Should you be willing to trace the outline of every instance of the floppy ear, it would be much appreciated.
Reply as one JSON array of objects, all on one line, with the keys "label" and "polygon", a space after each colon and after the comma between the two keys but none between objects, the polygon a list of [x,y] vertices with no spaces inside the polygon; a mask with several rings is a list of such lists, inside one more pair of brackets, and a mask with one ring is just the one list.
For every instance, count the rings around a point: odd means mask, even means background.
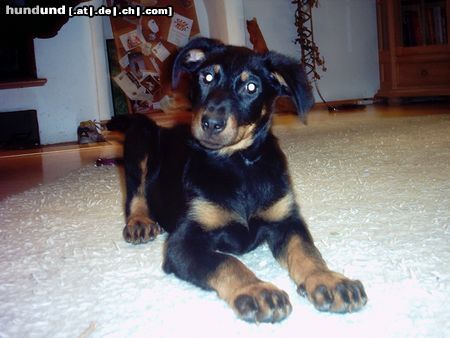
[{"label": "floppy ear", "polygon": [[277,84],[279,91],[279,95],[287,95],[291,96],[296,106],[298,114],[303,122],[306,123],[306,116],[308,112],[314,104],[314,100],[311,87],[303,67],[297,60],[274,52],[269,52],[265,54],[267,66]]},{"label": "floppy ear", "polygon": [[192,40],[179,51],[174,62],[172,72],[172,88],[177,88],[182,74],[186,73],[190,74],[196,71],[206,59],[211,52],[222,49],[225,46],[219,41],[214,39],[204,38],[196,38]]}]

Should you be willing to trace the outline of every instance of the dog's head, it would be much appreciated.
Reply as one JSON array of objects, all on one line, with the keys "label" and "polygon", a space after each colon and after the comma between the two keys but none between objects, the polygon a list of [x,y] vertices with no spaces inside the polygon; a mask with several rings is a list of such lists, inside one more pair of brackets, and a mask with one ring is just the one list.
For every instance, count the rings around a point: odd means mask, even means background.
[{"label": "dog's head", "polygon": [[258,135],[265,133],[269,127],[273,103],[278,96],[287,95],[291,96],[295,102],[298,114],[304,120],[313,103],[311,89],[303,69],[297,61],[274,52],[259,54],[254,52],[247,48],[225,45],[216,40],[204,38],[198,38],[189,42],[179,53],[174,62],[172,77],[172,84],[175,89],[184,73],[188,74],[191,84],[191,98],[194,115],[192,125],[192,134],[203,147],[225,153],[229,153],[249,147]]}]

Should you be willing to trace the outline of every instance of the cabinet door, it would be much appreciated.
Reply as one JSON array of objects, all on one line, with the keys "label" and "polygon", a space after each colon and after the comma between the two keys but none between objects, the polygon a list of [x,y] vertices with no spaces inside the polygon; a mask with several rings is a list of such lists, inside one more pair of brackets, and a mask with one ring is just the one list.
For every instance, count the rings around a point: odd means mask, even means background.
[{"label": "cabinet door", "polygon": [[448,0],[399,0],[398,7],[400,18],[399,26],[400,36],[400,45],[404,47],[410,47],[436,45],[447,45],[449,40],[448,37]]}]

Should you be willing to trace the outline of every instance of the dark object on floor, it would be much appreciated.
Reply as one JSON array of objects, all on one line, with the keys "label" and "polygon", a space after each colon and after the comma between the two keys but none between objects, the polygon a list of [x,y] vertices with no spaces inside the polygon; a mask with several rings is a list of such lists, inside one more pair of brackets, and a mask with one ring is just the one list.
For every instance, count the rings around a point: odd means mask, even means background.
[{"label": "dark object on floor", "polygon": [[348,104],[328,105],[327,109],[328,109],[329,112],[348,111],[362,110],[366,109],[366,105],[362,104],[356,104],[348,103]]},{"label": "dark object on floor", "polygon": [[89,120],[89,121],[82,121],[77,129],[78,143],[80,144],[84,144],[100,142],[104,142],[105,140],[101,133],[103,128],[99,122]]},{"label": "dark object on floor", "polygon": [[112,158],[100,158],[96,160],[95,165],[96,167],[105,166],[112,166],[124,164],[122,159]]},{"label": "dark object on floor", "polygon": [[2,112],[0,114],[0,149],[10,150],[35,148],[40,146],[40,140],[38,123],[36,110],[23,110],[25,111]]}]

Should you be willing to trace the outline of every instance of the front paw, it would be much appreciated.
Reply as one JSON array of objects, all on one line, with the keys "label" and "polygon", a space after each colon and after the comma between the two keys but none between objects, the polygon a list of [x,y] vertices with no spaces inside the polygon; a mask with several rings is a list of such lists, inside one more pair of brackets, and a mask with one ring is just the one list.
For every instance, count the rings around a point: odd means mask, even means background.
[{"label": "front paw", "polygon": [[253,322],[257,323],[262,322],[270,322],[272,323],[281,321],[284,319],[291,313],[292,309],[287,293],[277,288],[273,284],[262,282],[256,282],[258,283],[251,284],[237,291],[232,306],[238,317],[248,322]]},{"label": "front paw", "polygon": [[314,273],[306,278],[304,282],[298,288],[298,293],[303,296],[307,297],[319,311],[326,311],[340,313],[354,312],[360,310],[367,302],[367,296],[361,282],[357,280],[351,280],[340,274],[330,271],[322,271]]},{"label": "front paw", "polygon": [[164,232],[162,228],[159,225],[159,224],[146,217],[130,217],[126,225],[123,230],[123,236],[126,242],[134,244],[139,244],[148,242],[153,240],[160,234]]}]

